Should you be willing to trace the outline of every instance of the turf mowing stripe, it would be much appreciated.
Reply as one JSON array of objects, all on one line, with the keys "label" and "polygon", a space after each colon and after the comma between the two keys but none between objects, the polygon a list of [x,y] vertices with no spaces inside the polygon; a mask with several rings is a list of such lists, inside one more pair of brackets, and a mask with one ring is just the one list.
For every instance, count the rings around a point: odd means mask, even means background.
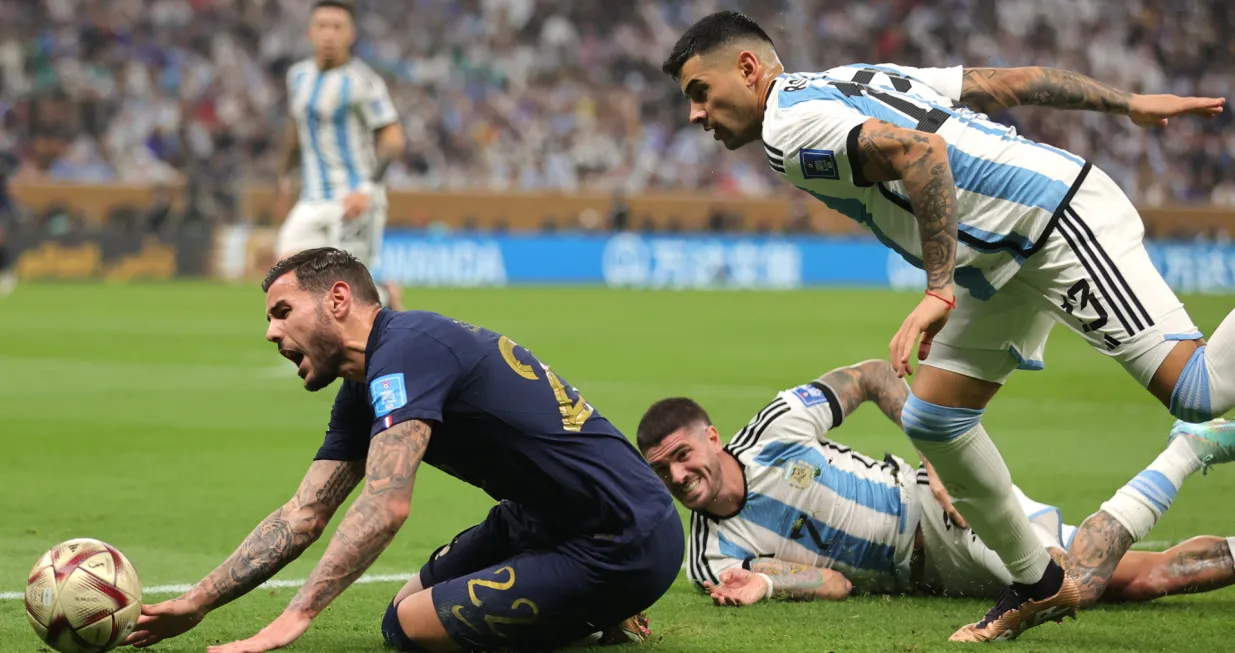
[{"label": "turf mowing stripe", "polygon": [[[411,578],[412,574],[385,574],[381,575],[366,575],[356,580],[354,584],[363,584],[405,582]],[[173,584],[147,587],[143,589],[143,596],[158,594],[182,594],[193,588],[192,584]],[[1158,541],[1144,541],[1133,544],[1132,548],[1139,550],[1162,550],[1177,545],[1179,541],[1156,540]],[[299,588],[305,584],[306,579],[296,579],[294,580],[271,580],[261,585],[258,589]],[[0,600],[22,600],[25,596],[23,592],[0,592]],[[681,571],[686,571],[686,564],[682,563]]]}]

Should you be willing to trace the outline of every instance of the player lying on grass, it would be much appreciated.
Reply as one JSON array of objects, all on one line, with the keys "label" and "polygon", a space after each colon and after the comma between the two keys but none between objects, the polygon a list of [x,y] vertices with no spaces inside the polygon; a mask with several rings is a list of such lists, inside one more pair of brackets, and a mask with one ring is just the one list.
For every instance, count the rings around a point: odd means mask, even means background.
[{"label": "player lying on grass", "polygon": [[[782,178],[870,230],[879,240],[926,273],[925,294],[889,343],[889,356],[900,375],[911,374],[911,352],[921,361],[904,413],[903,428],[934,465],[967,520],[1003,561],[1013,581],[982,620],[956,631],[954,641],[986,641],[1009,638],[1061,612],[1074,615],[1082,592],[1042,548],[1017,502],[1007,466],[981,423],[982,412],[1015,369],[1041,369],[1047,335],[1055,322],[1063,323],[1121,366],[1179,419],[1200,423],[1235,408],[1235,310],[1225,318],[1208,343],[1151,262],[1142,242],[1145,229],[1135,207],[1107,174],[1072,153],[1028,140],[982,113],[1026,104],[1127,115],[1139,127],[1159,127],[1179,116],[1213,117],[1223,112],[1224,99],[1128,94],[1074,72],[1041,68],[915,68],[893,65],[844,65],[819,73],[787,73],[765,30],[741,14],[724,10],[701,19],[682,34],[662,66],[689,99],[689,117],[732,151],[760,140],[770,165]],[[1136,539],[1151,525],[1114,514],[1092,528],[1096,537],[1113,538],[1124,528]]]},{"label": "player lying on grass", "polygon": [[677,578],[684,552],[682,527],[671,497],[628,440],[552,369],[505,336],[433,313],[382,309],[370,274],[356,258],[336,248],[307,250],[277,262],[265,278],[267,337],[296,366],[307,390],[316,392],[342,377],[323,445],[293,498],[266,518],[224,563],[180,598],[146,608],[128,644],[146,646],[189,630],[212,611],[258,587],[320,537],[332,516],[362,479],[366,485],[347,512],[308,581],[278,618],[253,638],[208,649],[215,653],[256,653],[286,646],[301,636],[316,617],[378,558],[408,518],[413,486],[421,460],[482,489],[499,501],[485,520],[437,551],[389,606],[380,627],[386,642],[399,651],[548,650],[601,632],[640,640],[648,633],[636,615],[654,603]]},{"label": "player lying on grass", "polygon": [[[918,470],[892,455],[879,462],[832,441],[827,435],[862,403],[872,401],[893,421],[899,423],[909,390],[887,361],[870,361],[831,371],[814,382],[782,392],[725,446],[703,408],[688,398],[670,398],[652,405],[639,424],[637,438],[641,451],[675,497],[692,512],[687,565],[688,576],[721,605],[751,604],[769,597],[842,600],[851,593],[909,593],[993,597],[1009,582],[1008,572],[996,554],[969,529],[926,464]],[[1196,537],[1163,553],[1128,551],[1132,538],[1097,539],[1091,532],[1093,517],[1078,529],[1062,523],[1059,509],[1032,501],[1016,489],[1021,510],[1031,522],[1042,545],[1060,560],[1070,542],[1064,565],[1082,587],[1082,604],[1149,600],[1171,594],[1208,591],[1235,583],[1234,538]],[[1235,458],[1235,424],[1218,421],[1203,425],[1177,423],[1168,446],[1158,459],[1102,506],[1101,515],[1114,505],[1156,521],[1170,504],[1182,479],[1199,469]]]}]

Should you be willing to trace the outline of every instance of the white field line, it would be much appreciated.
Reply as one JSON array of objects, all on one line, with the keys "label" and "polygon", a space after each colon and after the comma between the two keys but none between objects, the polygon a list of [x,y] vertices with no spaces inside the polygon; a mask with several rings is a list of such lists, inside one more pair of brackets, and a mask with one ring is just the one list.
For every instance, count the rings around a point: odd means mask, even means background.
[{"label": "white field line", "polygon": [[[380,575],[366,575],[356,580],[354,584],[365,584],[405,582],[411,578],[411,574],[384,574]],[[182,594],[192,588],[191,584],[166,585],[152,586],[143,588],[143,596],[177,594]],[[290,580],[271,580],[262,585],[257,589],[299,588],[305,584],[306,579],[292,579]],[[1140,550],[1163,550],[1179,543],[1176,541],[1159,540],[1155,541],[1143,541],[1134,544],[1132,548]],[[0,601],[24,599],[24,592],[0,592]],[[684,562],[680,570],[685,571],[686,566]]]}]

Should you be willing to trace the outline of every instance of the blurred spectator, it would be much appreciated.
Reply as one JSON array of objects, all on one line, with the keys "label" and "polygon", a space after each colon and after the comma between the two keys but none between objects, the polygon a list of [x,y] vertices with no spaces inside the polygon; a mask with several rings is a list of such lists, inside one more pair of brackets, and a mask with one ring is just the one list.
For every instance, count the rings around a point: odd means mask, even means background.
[{"label": "blurred spectator", "polygon": [[[387,177],[392,188],[595,191],[705,188],[721,194],[756,195],[782,191],[756,147],[732,157],[686,121],[687,107],[676,87],[658,69],[681,29],[712,10],[737,7],[761,22],[777,42],[789,70],[819,70],[843,63],[892,61],[912,65],[1043,65],[1079,70],[1125,90],[1232,97],[1235,76],[1235,5],[1225,0],[895,0],[837,3],[796,0],[369,0],[358,3],[356,54],[388,78],[412,147]],[[166,184],[186,175],[191,220],[236,220],[236,184],[272,178],[273,139],[286,121],[284,74],[290,63],[309,55],[304,33],[312,1],[301,0],[0,0],[0,11],[13,18],[0,26],[0,152],[12,138],[23,179]],[[1104,167],[1134,199],[1142,203],[1213,202],[1231,205],[1235,172],[1235,136],[1229,111],[1215,121],[1177,120],[1167,130],[1141,131],[1119,117],[1031,109],[997,115],[1027,136],[1070,149]]]}]

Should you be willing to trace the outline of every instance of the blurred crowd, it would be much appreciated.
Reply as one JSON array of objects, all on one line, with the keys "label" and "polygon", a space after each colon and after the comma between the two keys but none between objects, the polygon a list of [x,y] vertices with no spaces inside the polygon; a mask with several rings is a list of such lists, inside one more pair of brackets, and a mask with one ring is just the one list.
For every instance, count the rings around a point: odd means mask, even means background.
[{"label": "blurred crowd", "polygon": [[[868,0],[844,3],[792,0],[359,0],[357,54],[386,78],[408,133],[409,150],[388,175],[390,187],[411,189],[592,190],[704,189],[723,194],[767,194],[779,187],[756,147],[732,157],[686,120],[687,108],[676,86],[659,72],[660,63],[682,30],[700,16],[725,7],[745,11],[769,30],[790,70],[816,70],[851,62],[921,65],[1045,65],[1082,71],[1125,90],[1233,97],[1235,74],[1235,6],[1228,0]],[[310,0],[0,0],[0,159],[0,180],[185,183],[193,210],[208,219],[235,220],[237,184],[271,179],[286,112],[284,74],[290,64],[310,54],[305,36]],[[1104,167],[1140,204],[1211,203],[1235,207],[1235,136],[1230,111],[1215,121],[1182,120],[1163,131],[1141,131],[1121,117],[1031,109],[995,116],[1026,135],[1073,151]]]}]

